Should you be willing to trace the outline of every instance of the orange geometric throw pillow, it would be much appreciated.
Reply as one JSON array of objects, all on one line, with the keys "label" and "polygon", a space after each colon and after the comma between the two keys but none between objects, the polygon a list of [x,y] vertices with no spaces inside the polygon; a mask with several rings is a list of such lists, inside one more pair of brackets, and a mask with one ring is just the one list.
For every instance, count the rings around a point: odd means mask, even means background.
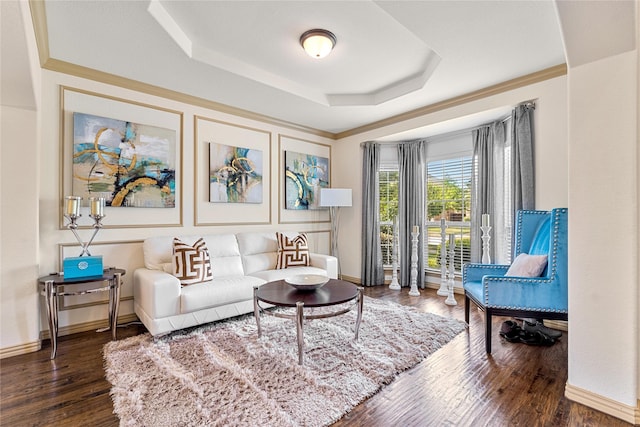
[{"label": "orange geometric throw pillow", "polygon": [[306,234],[302,233],[291,239],[282,233],[277,232],[276,234],[278,245],[277,262],[276,269],[283,269],[295,266],[310,266],[310,260],[307,236]]},{"label": "orange geometric throw pillow", "polygon": [[178,278],[183,286],[209,281],[213,279],[209,253],[203,238],[198,239],[193,245],[188,245],[177,238],[173,239],[173,270],[174,276]]}]

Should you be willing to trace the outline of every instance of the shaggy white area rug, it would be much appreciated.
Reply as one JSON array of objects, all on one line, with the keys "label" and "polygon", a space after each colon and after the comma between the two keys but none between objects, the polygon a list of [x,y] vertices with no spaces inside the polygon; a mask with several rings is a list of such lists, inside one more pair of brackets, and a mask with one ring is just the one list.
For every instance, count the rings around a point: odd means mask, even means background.
[{"label": "shaggy white area rug", "polygon": [[207,325],[156,339],[146,334],[108,343],[104,348],[106,376],[113,386],[111,392],[115,411],[122,426],[322,426],[335,422],[355,406],[390,382],[401,372],[411,368],[448,342],[465,328],[463,322],[376,299],[365,297],[363,315],[358,341],[354,341],[355,310],[333,318],[309,320],[304,325],[305,354],[303,367],[298,365],[296,330],[294,320],[262,316],[262,337],[258,339],[255,318],[251,315]]}]

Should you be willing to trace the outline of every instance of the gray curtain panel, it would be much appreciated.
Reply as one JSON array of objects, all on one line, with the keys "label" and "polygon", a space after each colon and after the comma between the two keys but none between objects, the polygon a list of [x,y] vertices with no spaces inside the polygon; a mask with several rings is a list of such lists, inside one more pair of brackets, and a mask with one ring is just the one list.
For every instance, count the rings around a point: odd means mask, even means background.
[{"label": "gray curtain panel", "polygon": [[[490,217],[491,233],[490,250],[492,263],[508,263],[512,257],[508,249],[513,247],[513,237],[511,231],[505,225],[513,223],[516,211],[522,209],[535,209],[533,146],[534,139],[532,122],[535,105],[531,103],[526,103],[514,108],[511,117],[511,162],[506,166],[504,158],[506,146],[504,122],[496,122],[482,126],[472,131],[474,149],[473,153],[474,171],[472,179],[471,252],[471,262],[481,262],[482,246],[480,225],[482,214],[488,213]],[[510,179],[509,185],[505,185],[506,179]]]},{"label": "gray curtain panel", "polygon": [[372,286],[384,284],[384,274],[380,241],[379,223],[380,223],[378,202],[379,198],[379,183],[380,145],[373,142],[367,142],[363,144],[363,149],[362,216],[362,257],[361,278],[363,286]]},{"label": "gray curtain panel", "polygon": [[400,270],[400,282],[402,286],[410,286],[411,259],[412,249],[412,238],[411,234],[413,227],[417,225],[420,231],[418,241],[417,286],[424,289],[424,243],[426,196],[425,186],[426,182],[426,140],[405,142],[398,144],[399,182],[399,193],[398,197],[399,207],[399,222]]},{"label": "gray curtain panel", "polygon": [[490,214],[491,238],[489,247],[492,263],[506,262],[509,255],[504,253],[508,243],[505,239],[504,220],[505,213],[508,209],[504,192],[505,171],[504,166],[505,138],[505,125],[501,120],[490,124],[482,126],[472,131],[473,149],[472,200],[471,231],[471,262],[480,262],[482,257],[481,222],[482,214]]},{"label": "gray curtain panel", "polygon": [[512,200],[513,206],[513,211],[535,209],[533,139],[534,141],[533,128],[533,112],[536,106],[532,103],[527,103],[517,106],[512,113],[512,174],[511,178],[512,182],[511,186],[513,194]]}]

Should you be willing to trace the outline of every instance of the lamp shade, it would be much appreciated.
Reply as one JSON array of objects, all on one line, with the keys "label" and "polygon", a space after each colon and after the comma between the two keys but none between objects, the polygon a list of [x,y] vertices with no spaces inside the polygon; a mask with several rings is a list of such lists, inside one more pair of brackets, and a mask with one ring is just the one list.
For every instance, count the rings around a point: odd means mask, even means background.
[{"label": "lamp shade", "polygon": [[329,207],[345,206],[349,207],[352,206],[352,189],[334,188],[322,188],[320,191],[320,206]]}]

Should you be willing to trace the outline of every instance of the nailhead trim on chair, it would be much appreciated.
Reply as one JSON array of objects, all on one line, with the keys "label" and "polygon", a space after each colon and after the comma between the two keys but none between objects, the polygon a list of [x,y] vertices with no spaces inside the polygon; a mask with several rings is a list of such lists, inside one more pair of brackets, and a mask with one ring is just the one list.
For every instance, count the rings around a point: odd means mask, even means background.
[{"label": "nailhead trim on chair", "polygon": [[[541,308],[536,308],[513,306],[497,306],[488,304],[488,292],[484,289],[484,304],[470,294],[465,289],[465,321],[469,323],[469,310],[471,302],[477,305],[481,310],[485,312],[485,346],[487,354],[491,354],[491,318],[495,315],[503,315],[529,317],[537,316],[541,313],[548,318],[558,320],[568,320],[568,310]],[[553,229],[553,245],[551,249],[551,259],[549,259],[549,270],[548,278],[522,278],[508,277],[510,278],[497,277],[493,280],[500,280],[505,282],[518,283],[523,283],[534,282],[543,284],[552,282],[552,278],[557,276],[558,263],[557,254],[559,246],[557,240],[559,235],[560,215],[568,212],[568,208],[559,208],[551,210]],[[522,240],[516,235],[515,249],[515,253],[522,253]],[[490,271],[491,269],[503,271],[505,266],[497,265],[493,266],[480,264],[480,266]],[[531,214],[542,214],[547,215],[549,211],[528,210],[530,211],[519,211]],[[522,213],[517,216],[517,224],[518,230],[521,230],[522,224]],[[463,282],[468,273],[467,268],[474,264],[466,264],[463,269]],[[485,288],[484,278],[482,285]]]},{"label": "nailhead trim on chair", "polygon": [[465,264],[464,263],[463,268],[465,271],[468,267],[482,265],[482,268],[491,269],[497,269],[495,270],[508,268],[508,266],[506,266],[498,264],[486,264],[472,263],[468,263],[470,264]]},{"label": "nailhead trim on chair", "polygon": [[[559,214],[568,212],[566,208],[559,209],[554,209],[552,212],[554,216],[553,221],[553,231],[554,239],[553,249],[551,255],[551,269],[549,273],[549,279],[543,280],[541,282],[540,278],[523,279],[509,278],[493,278],[492,280],[497,281],[521,283],[533,282],[542,283],[550,283],[554,280],[552,278],[556,275],[557,265],[557,252],[558,248],[557,241],[557,237],[559,233]],[[487,307],[504,309],[533,310],[542,312],[563,313],[568,313],[568,310],[562,310],[540,309],[531,307],[515,306],[508,306],[488,305],[488,290],[485,289],[484,298],[484,302]],[[549,211],[530,210],[525,211],[518,211],[532,214],[547,214]],[[521,228],[522,216],[519,212],[518,219],[519,225]],[[520,239],[518,239],[517,245],[521,244]],[[517,253],[521,253],[519,246]]]},{"label": "nailhead trim on chair", "polygon": [[[549,211],[537,210],[519,210],[518,213],[517,217],[518,229],[521,229],[522,225],[523,217],[524,214],[535,214],[546,215],[550,212]],[[521,238],[518,236],[516,243],[516,253],[522,253],[522,246],[521,248],[522,243]]]}]

